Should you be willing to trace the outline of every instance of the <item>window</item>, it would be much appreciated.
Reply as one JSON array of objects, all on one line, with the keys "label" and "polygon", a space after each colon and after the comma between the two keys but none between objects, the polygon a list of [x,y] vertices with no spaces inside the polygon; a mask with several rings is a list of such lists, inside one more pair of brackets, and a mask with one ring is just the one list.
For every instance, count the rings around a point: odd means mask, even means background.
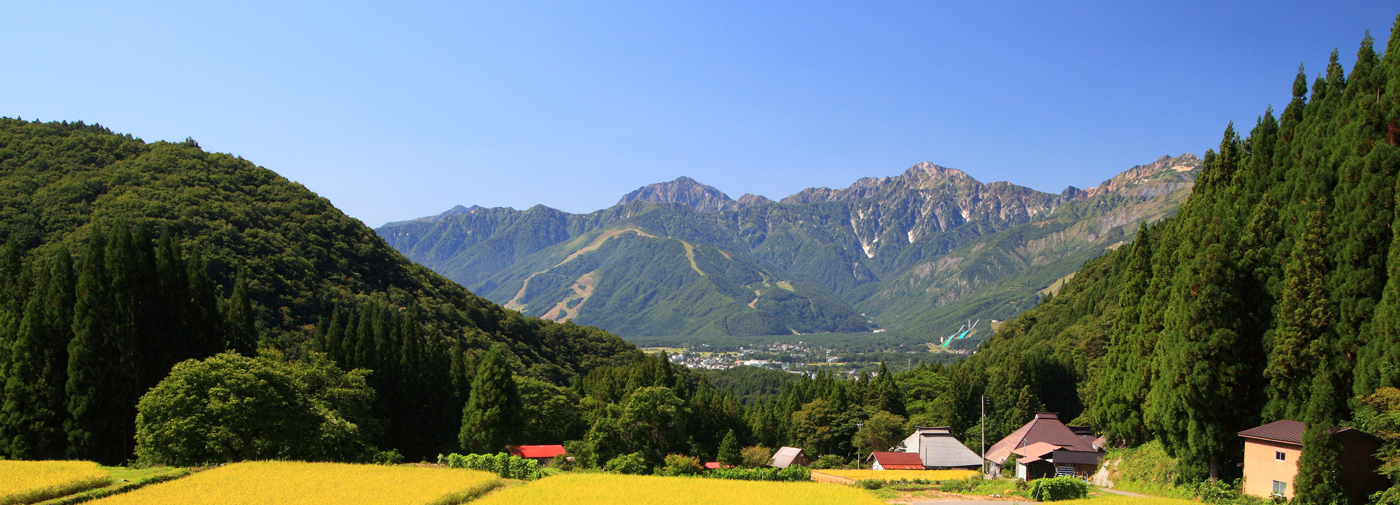
[{"label": "window", "polygon": [[1287,483],[1282,481],[1272,481],[1272,487],[1273,485],[1272,494],[1275,496],[1286,497],[1287,489]]},{"label": "window", "polygon": [[1286,457],[1285,453],[1280,451],[1276,451],[1275,453],[1275,457],[1276,461],[1285,461]]}]

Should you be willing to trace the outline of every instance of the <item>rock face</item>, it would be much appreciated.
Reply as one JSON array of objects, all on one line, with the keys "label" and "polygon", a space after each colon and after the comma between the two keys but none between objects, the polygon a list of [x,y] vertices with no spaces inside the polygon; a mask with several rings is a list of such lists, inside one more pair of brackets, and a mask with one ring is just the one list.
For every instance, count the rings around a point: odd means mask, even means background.
[{"label": "rock face", "polygon": [[741,208],[740,204],[718,189],[698,182],[688,177],[682,176],[669,182],[646,185],[624,196],[619,200],[618,205],[623,205],[635,201],[684,204],[702,212],[711,212]]},{"label": "rock face", "polygon": [[[864,314],[877,325],[908,335],[935,336],[954,320],[980,317],[1006,319],[1036,303],[1040,290],[1077,269],[1082,262],[1131,237],[1140,223],[1171,215],[1190,190],[1200,159],[1188,153],[1132,168],[1095,187],[1047,193],[1005,182],[982,183],[964,172],[926,162],[914,165],[897,177],[864,178],[843,189],[810,188],[776,202],[748,193],[736,201],[721,191],[686,177],[643,187],[624,196],[615,207],[577,216],[538,205],[528,210],[472,208],[382,227],[379,235],[406,255],[499,303],[508,303],[532,315],[572,319],[624,335],[654,335],[672,323],[678,330],[741,334],[735,331],[846,331],[859,326],[849,315]],[[816,308],[814,322],[777,317],[772,302]],[[763,321],[733,319],[751,310]]]}]

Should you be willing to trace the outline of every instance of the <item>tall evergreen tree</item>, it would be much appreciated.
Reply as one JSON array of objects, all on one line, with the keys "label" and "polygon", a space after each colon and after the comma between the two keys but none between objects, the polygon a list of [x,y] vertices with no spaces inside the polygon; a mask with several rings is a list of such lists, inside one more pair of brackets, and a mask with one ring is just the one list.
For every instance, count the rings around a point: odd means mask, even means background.
[{"label": "tall evergreen tree", "polygon": [[1335,379],[1328,366],[1323,365],[1312,381],[1312,392],[1305,417],[1306,426],[1302,440],[1303,448],[1297,464],[1297,473],[1294,480],[1295,502],[1300,505],[1343,505],[1350,503],[1342,488],[1339,454],[1341,447],[1332,434],[1336,427],[1337,404],[1332,383]]},{"label": "tall evergreen tree", "polygon": [[107,270],[109,244],[99,223],[93,222],[77,282],[73,321],[73,339],[69,342],[66,391],[67,407],[70,417],[64,425],[68,438],[67,457],[93,460],[109,464],[119,463],[127,458],[132,428],[127,422],[125,398],[111,389],[125,383],[126,375],[122,358],[123,346],[115,341],[116,308],[110,287],[112,283]]},{"label": "tall evergreen tree", "polygon": [[239,272],[230,298],[227,305],[227,336],[226,349],[251,357],[255,354],[257,347],[257,336],[254,324],[254,315],[249,293],[247,269],[243,268]]},{"label": "tall evergreen tree", "polygon": [[520,410],[519,397],[513,374],[506,359],[504,346],[497,344],[483,356],[477,368],[467,403],[463,410],[461,429],[459,439],[462,448],[473,453],[487,453],[501,451],[512,442],[520,426],[517,417]]}]

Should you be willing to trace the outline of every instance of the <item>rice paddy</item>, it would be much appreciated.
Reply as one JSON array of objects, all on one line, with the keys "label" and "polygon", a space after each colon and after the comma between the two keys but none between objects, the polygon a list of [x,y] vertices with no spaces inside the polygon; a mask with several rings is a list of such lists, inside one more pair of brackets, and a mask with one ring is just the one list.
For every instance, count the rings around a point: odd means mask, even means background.
[{"label": "rice paddy", "polygon": [[919,479],[935,481],[958,480],[978,476],[979,472],[971,470],[847,470],[814,470],[813,473],[820,473],[850,479],[856,481],[870,479],[890,481]]},{"label": "rice paddy", "polygon": [[632,505],[658,504],[677,505],[731,505],[739,503],[761,503],[765,505],[884,505],[870,494],[855,488],[803,482],[771,482],[607,474],[601,473],[583,473],[554,476],[497,492],[474,501],[472,505],[601,505],[605,504]]},{"label": "rice paddy", "polygon": [[248,504],[323,505],[353,503],[361,505],[452,505],[475,498],[500,485],[500,478],[490,473],[467,470],[440,468],[292,462],[243,462],[203,471],[181,479],[149,486],[132,492],[95,501],[94,505],[239,505]]},{"label": "rice paddy", "polygon": [[0,461],[0,505],[9,505],[35,503],[89,489],[108,485],[112,480],[112,476],[95,462],[73,461]]}]

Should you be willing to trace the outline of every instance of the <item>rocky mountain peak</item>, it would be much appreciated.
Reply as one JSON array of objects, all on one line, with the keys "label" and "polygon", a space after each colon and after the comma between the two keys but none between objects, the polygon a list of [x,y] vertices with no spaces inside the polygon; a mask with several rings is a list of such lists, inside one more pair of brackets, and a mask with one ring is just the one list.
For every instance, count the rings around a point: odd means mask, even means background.
[{"label": "rocky mountain peak", "polygon": [[763,196],[746,194],[736,201],[723,192],[715,188],[701,183],[684,175],[672,181],[644,186],[622,197],[618,203],[620,205],[639,200],[644,201],[666,203],[678,203],[690,206],[702,212],[713,212],[723,210],[736,210],[752,205],[774,203]]},{"label": "rocky mountain peak", "polygon": [[1166,155],[1149,164],[1134,166],[1095,187],[1084,190],[1076,190],[1085,197],[1091,197],[1100,194],[1128,190],[1140,193],[1144,191],[1153,192],[1172,191],[1183,184],[1188,185],[1194,181],[1197,171],[1202,164],[1202,160],[1194,154],[1186,153],[1175,157]]}]

